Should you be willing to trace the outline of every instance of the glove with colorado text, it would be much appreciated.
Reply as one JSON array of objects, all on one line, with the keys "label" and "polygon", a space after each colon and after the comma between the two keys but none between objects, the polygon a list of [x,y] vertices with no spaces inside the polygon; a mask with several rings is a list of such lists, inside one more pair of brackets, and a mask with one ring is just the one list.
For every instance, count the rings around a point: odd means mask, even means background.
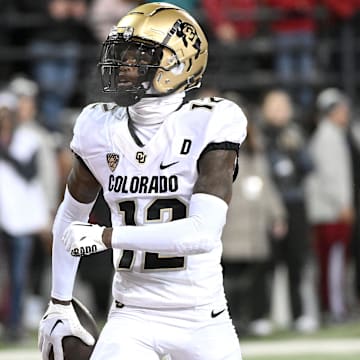
[{"label": "glove with colorado text", "polygon": [[102,235],[105,227],[94,224],[92,224],[81,222],[72,222],[69,226],[65,231],[62,239],[65,245],[65,249],[73,256],[77,257],[89,255],[107,250],[106,246],[102,240]]},{"label": "glove with colorado text", "polygon": [[50,353],[52,347],[55,360],[64,360],[64,353],[62,343],[63,338],[69,336],[74,336],[82,340],[85,344],[90,346],[94,345],[95,341],[94,337],[82,326],[76,314],[72,304],[67,305],[55,304],[50,301],[47,311],[40,322],[38,338],[38,346],[42,354],[42,360],[48,360]]}]

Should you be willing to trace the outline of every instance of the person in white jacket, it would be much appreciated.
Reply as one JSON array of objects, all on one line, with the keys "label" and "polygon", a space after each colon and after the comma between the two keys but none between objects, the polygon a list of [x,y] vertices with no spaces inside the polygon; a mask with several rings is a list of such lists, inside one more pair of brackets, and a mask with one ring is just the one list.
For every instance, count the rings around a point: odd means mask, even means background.
[{"label": "person in white jacket", "polygon": [[0,244],[4,247],[0,250],[6,254],[6,261],[9,267],[9,284],[10,306],[9,313],[6,322],[5,340],[12,341],[17,341],[22,338],[24,331],[22,315],[23,304],[27,281],[29,274],[29,260],[35,234],[42,232],[49,226],[50,215],[43,188],[40,181],[37,159],[41,143],[39,137],[31,130],[19,125],[16,119],[16,113],[18,109],[18,104],[16,96],[10,92],[4,90],[0,95]]},{"label": "person in white jacket", "polygon": [[329,88],[322,91],[317,97],[317,108],[320,113],[319,122],[310,140],[309,149],[316,168],[308,178],[306,186],[306,195],[309,219],[313,227],[313,231],[315,250],[318,259],[319,275],[320,304],[323,315],[329,315],[332,320],[341,321],[346,315],[346,305],[344,287],[344,281],[346,265],[346,258],[351,237],[352,224],[354,216],[351,155],[346,132],[349,124],[350,112],[349,102],[345,94],[335,88]]}]

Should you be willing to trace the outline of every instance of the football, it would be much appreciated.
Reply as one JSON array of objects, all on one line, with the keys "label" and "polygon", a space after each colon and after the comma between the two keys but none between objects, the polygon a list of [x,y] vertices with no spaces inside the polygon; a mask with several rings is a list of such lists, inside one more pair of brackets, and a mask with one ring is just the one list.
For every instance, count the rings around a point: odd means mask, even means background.
[{"label": "football", "polygon": [[[92,346],[89,346],[84,343],[78,338],[74,336],[68,336],[64,337],[62,341],[64,353],[64,360],[88,360],[91,354],[96,343]],[[99,336],[99,332],[95,321],[89,310],[77,299],[73,297],[72,304],[82,326],[97,340]],[[49,356],[49,360],[54,360],[53,350],[51,349]]]}]

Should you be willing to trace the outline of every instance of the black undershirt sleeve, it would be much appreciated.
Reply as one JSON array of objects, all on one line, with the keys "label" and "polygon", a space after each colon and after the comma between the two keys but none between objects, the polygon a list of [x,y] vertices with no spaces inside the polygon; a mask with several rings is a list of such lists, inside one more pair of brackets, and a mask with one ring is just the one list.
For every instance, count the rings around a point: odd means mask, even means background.
[{"label": "black undershirt sleeve", "polygon": [[[240,144],[227,141],[224,142],[216,143],[211,143],[207,145],[200,155],[199,160],[198,158],[198,163],[203,155],[210,151],[217,150],[230,150],[235,151],[237,155],[235,164],[234,168],[233,179],[234,182],[236,178],[238,173],[238,156],[239,152]],[[199,171],[199,167],[198,165],[198,169]]]}]

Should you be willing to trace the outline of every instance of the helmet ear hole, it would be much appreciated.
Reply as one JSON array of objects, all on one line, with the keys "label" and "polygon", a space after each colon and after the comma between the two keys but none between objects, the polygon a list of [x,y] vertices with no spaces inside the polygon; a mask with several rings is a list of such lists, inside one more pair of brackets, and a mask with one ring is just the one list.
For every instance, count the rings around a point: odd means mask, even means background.
[{"label": "helmet ear hole", "polygon": [[182,74],[183,70],[184,72],[185,65],[184,63],[180,63],[180,64],[170,70],[174,75],[178,75]]}]

